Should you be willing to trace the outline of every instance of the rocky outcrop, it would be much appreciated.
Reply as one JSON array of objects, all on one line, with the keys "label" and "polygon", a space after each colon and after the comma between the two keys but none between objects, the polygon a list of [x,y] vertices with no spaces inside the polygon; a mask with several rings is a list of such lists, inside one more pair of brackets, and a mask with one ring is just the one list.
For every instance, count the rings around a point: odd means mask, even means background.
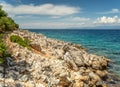
[{"label": "rocky outcrop", "polygon": [[[47,37],[41,34],[37,34],[23,30],[17,30],[11,33],[10,33],[6,39],[6,42],[10,51],[13,57],[9,57],[5,59],[7,60],[6,64],[0,66],[0,86],[3,87],[3,86],[10,87],[107,87],[107,83],[106,83],[108,75],[109,74],[107,70],[108,64],[110,60],[102,56],[98,56],[91,54],[87,53],[85,49],[82,46],[66,42],[53,39]],[[28,49],[19,45],[20,44],[10,42],[9,37],[12,35],[19,35],[20,37],[27,38],[32,42],[30,43],[31,49]]]}]

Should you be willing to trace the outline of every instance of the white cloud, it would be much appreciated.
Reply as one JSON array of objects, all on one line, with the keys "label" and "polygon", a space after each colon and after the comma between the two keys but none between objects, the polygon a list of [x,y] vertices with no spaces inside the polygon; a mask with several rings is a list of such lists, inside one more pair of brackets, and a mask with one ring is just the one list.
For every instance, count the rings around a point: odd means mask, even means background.
[{"label": "white cloud", "polygon": [[[89,18],[84,18],[76,17],[66,18],[60,19],[57,21],[36,21],[36,20],[33,22],[34,21],[22,22],[19,23],[22,28],[31,28],[46,29],[62,29],[77,28],[89,28],[104,26],[120,26],[120,18],[117,16],[110,17],[104,16],[103,17],[99,17],[94,20],[92,20]],[[79,18],[83,20],[77,20],[77,18],[79,19]],[[21,16],[20,17],[21,19]]]},{"label": "white cloud", "polygon": [[120,21],[119,22],[120,18],[118,16],[108,17],[105,16],[97,18],[97,20],[93,23],[100,24],[108,24],[119,23]]},{"label": "white cloud", "polygon": [[62,16],[74,14],[79,12],[80,10],[80,8],[63,5],[59,5],[49,4],[38,5],[36,6],[32,4],[28,5],[22,5],[16,6],[9,4],[5,2],[1,2],[3,3],[0,3],[0,5],[2,5],[4,10],[7,12],[9,13],[7,14],[14,15],[29,14],[44,15],[58,16]]},{"label": "white cloud", "polygon": [[[18,24],[23,28],[30,28],[47,29],[58,29],[75,28],[88,28],[102,26],[112,26],[116,25],[120,26],[120,17],[116,16],[110,17],[105,16],[96,18],[97,19],[92,19],[85,17],[75,16],[74,14],[79,12],[82,10],[79,8],[63,5],[59,5],[49,4],[37,5],[37,6],[30,4],[32,5],[21,5],[23,4],[16,6],[12,5],[2,1],[2,3],[0,0],[0,5],[3,5],[3,9],[9,14],[9,16],[13,17]],[[120,13],[119,9],[112,9],[111,11],[100,13],[103,14]],[[46,16],[41,16],[41,15],[45,15]],[[18,0],[19,2],[22,0]],[[24,15],[25,14],[27,15]],[[35,16],[36,15],[38,16]]]},{"label": "white cloud", "polygon": [[119,9],[112,9],[111,13],[119,13],[120,12]]},{"label": "white cloud", "polygon": [[37,22],[35,23],[21,23],[21,26],[23,26],[23,28],[30,28],[43,29],[49,29],[47,28],[52,29],[62,29],[75,28],[80,28],[80,26],[83,27],[81,26],[85,24],[83,23],[75,23],[71,22],[73,23],[61,22],[38,22],[40,23]]},{"label": "white cloud", "polygon": [[80,17],[71,17],[71,19],[69,20],[78,22],[81,21],[89,21],[90,19],[91,18],[86,18],[82,17],[84,18]]},{"label": "white cloud", "polygon": [[51,16],[51,18],[58,19],[56,18],[61,18],[61,16]]},{"label": "white cloud", "polygon": [[[73,17],[71,16],[69,17],[63,18],[64,22],[65,21],[78,22],[89,21],[91,19],[89,18],[81,17],[77,16]],[[58,19],[56,18],[60,18],[60,16],[52,16],[51,18]],[[62,19],[62,18],[61,17],[61,19]]]},{"label": "white cloud", "polygon": [[73,16],[71,16],[69,17],[62,18],[60,19],[64,22],[68,22],[79,23],[84,22],[88,22],[92,19],[85,17]]},{"label": "white cloud", "polygon": [[33,18],[35,17],[28,15],[21,16],[23,15],[18,15],[20,16],[15,16],[14,19],[19,19],[17,20],[21,19],[24,20],[22,19],[27,19],[30,18],[28,19]]},{"label": "white cloud", "polygon": [[120,10],[115,8],[113,9],[110,10],[112,11],[100,12],[97,14],[111,14],[120,13]]},{"label": "white cloud", "polygon": [[99,17],[94,20],[82,21],[76,21],[78,20],[74,21],[76,20],[72,21],[71,19],[69,20],[64,19],[61,21],[51,21],[47,22],[49,21],[43,21],[45,22],[42,21],[36,22],[30,21],[32,22],[24,22],[20,23],[20,26],[22,26],[22,28],[30,28],[45,29],[69,29],[74,28],[72,29],[79,28],[92,28],[104,26],[120,26],[120,18],[117,16],[110,17],[102,16],[104,17]]}]

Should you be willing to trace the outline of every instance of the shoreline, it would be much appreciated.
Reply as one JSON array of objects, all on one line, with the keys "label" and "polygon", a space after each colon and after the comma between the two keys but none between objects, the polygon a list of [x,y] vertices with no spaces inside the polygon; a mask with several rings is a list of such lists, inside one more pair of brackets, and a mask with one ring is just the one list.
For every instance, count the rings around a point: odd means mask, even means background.
[{"label": "shoreline", "polygon": [[[114,33],[111,32],[117,32],[116,30],[108,31],[110,30],[105,30],[105,31],[109,33],[105,33],[104,30],[96,31],[97,32],[93,31],[90,31],[90,34],[88,30],[77,30],[73,31],[72,29],[72,31],[62,30],[63,29],[59,30],[50,30],[51,29],[43,30],[39,29],[37,30],[29,30],[31,31],[39,34],[39,32],[42,33],[48,37],[56,39],[63,40],[63,41],[73,43],[82,45],[85,48],[87,48],[87,52],[93,54],[99,55],[100,56],[104,56],[113,61],[115,65],[113,65],[114,67],[113,66],[113,71],[115,71],[119,74],[120,69],[119,64],[119,43],[117,46],[117,42],[111,42],[115,40],[119,41],[118,40],[119,36],[118,34],[120,33],[117,33],[117,37],[114,38],[114,39],[109,39],[109,35],[111,35],[111,38],[112,38],[113,35],[114,37]],[[97,33],[101,33],[97,35],[99,36],[96,36],[96,32]],[[94,34],[95,34],[95,35],[91,35]],[[68,36],[71,35],[70,37]],[[93,37],[95,36],[96,38]],[[50,31],[50,33],[48,32]],[[105,38],[104,36],[105,34]],[[88,40],[87,38],[88,36]],[[78,32],[80,33],[77,33]],[[76,35],[77,34],[79,35]],[[104,45],[101,45],[102,44]]]},{"label": "shoreline", "polygon": [[[0,78],[2,81],[2,79],[6,81],[6,85],[10,85],[13,86],[18,83],[22,86],[32,87],[36,86],[37,87],[45,87],[49,86],[54,87],[82,87],[89,86],[93,87],[93,86],[97,87],[101,86],[102,87],[108,87],[106,86],[112,87],[113,84],[115,86],[113,87],[118,87],[119,83],[119,81],[113,81],[118,79],[110,74],[107,69],[108,68],[108,64],[110,60],[102,56],[98,56],[91,54],[87,53],[84,48],[80,45],[70,43],[55,39],[49,38],[41,34],[38,34],[31,32],[23,30],[16,30],[9,34],[6,40],[6,41],[13,58],[7,58],[8,63],[7,61],[6,73],[9,69],[9,72],[5,74],[6,78]],[[9,39],[11,35],[17,35],[24,39],[24,38],[28,38],[31,42],[30,44],[31,48],[31,50],[25,47],[23,47],[16,43],[11,42]]]}]

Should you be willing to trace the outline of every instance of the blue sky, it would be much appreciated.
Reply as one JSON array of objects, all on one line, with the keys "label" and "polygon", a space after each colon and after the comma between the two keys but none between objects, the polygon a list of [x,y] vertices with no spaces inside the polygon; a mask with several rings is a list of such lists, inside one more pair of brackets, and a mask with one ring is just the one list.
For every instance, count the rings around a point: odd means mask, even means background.
[{"label": "blue sky", "polygon": [[111,28],[109,29],[114,28],[120,29],[120,0],[0,0],[0,5],[2,5],[4,10],[8,13],[10,17],[11,17],[19,24],[21,28],[34,29],[89,29],[87,28],[92,29],[98,28],[100,29]]}]

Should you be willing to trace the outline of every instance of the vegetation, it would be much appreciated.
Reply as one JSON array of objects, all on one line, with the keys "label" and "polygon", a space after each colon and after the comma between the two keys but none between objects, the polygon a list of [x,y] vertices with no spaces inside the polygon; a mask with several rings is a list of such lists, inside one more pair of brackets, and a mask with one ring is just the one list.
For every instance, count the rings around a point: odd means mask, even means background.
[{"label": "vegetation", "polygon": [[4,59],[3,58],[5,54],[6,48],[5,43],[4,42],[0,42],[0,64],[4,62]]},{"label": "vegetation", "polygon": [[8,53],[6,44],[3,39],[4,35],[5,34],[0,34],[0,64],[2,64],[5,60],[5,58],[10,56],[12,56]]},{"label": "vegetation", "polygon": [[25,38],[24,39],[17,35],[14,35],[10,36],[10,41],[13,42],[17,43],[22,46],[24,47],[28,47],[26,48],[30,49],[30,43],[31,41],[29,39]]},{"label": "vegetation", "polygon": [[12,31],[20,27],[19,26],[19,25],[14,22],[14,20],[13,20],[9,17],[8,17],[6,12],[2,10],[2,6],[0,6],[0,33],[2,33],[6,31]]},{"label": "vegetation", "polygon": [[15,21],[10,18],[10,16],[9,18],[7,14],[3,9],[2,11],[2,6],[0,6],[0,64],[2,64],[6,59],[5,58],[10,56],[9,52],[8,54],[6,43],[4,42],[4,38],[6,34],[4,33],[7,31],[12,31],[20,27],[19,26],[19,25],[14,22]]}]

